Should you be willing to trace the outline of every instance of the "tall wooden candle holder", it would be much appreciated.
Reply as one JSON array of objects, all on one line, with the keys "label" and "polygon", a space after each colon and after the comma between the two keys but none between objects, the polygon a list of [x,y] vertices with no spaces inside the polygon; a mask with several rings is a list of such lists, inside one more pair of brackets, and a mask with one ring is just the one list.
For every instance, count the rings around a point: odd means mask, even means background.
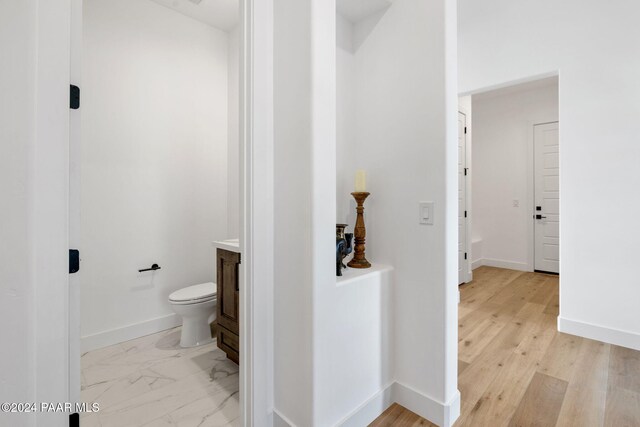
[{"label": "tall wooden candle holder", "polygon": [[353,268],[370,268],[371,264],[366,260],[365,253],[365,245],[366,229],[364,221],[364,202],[370,193],[366,192],[353,192],[352,195],[357,203],[357,218],[354,231],[355,242],[354,249],[354,256],[350,262],[346,265]]}]

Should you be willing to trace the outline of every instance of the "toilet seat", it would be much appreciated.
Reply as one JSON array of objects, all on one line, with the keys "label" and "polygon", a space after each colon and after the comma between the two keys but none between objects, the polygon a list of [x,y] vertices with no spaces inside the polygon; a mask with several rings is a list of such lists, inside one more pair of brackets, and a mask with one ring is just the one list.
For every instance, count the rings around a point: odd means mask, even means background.
[{"label": "toilet seat", "polygon": [[216,284],[212,282],[205,283],[191,286],[176,291],[170,294],[169,298],[170,304],[194,304],[212,301],[217,299],[217,293]]}]

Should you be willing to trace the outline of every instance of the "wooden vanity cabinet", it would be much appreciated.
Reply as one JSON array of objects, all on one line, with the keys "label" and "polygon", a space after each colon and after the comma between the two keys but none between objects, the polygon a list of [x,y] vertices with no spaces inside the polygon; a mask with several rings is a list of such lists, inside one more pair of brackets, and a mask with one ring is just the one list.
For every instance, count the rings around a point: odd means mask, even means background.
[{"label": "wooden vanity cabinet", "polygon": [[239,363],[239,274],[240,254],[238,253],[217,248],[217,346],[227,354],[227,357],[236,363]]}]

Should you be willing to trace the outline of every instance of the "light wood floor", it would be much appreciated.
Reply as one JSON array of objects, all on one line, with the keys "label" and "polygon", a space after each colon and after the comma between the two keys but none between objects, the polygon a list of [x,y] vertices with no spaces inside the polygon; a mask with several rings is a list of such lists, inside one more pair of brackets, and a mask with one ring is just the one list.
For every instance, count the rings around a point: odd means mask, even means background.
[{"label": "light wood floor", "polygon": [[[515,426],[640,427],[640,352],[560,333],[555,329],[558,312],[558,276],[535,273],[528,273],[488,267],[482,267],[474,271],[474,281],[460,287],[461,301],[459,309],[459,388],[462,397],[461,415],[455,427],[484,427]],[[375,426],[432,426],[434,425],[398,405],[394,405],[370,425]]]}]

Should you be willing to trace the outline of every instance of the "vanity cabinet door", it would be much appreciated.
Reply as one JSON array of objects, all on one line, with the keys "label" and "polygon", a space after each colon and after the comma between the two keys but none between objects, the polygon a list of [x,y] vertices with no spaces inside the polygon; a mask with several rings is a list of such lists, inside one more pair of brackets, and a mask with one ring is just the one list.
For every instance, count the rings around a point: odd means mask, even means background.
[{"label": "vanity cabinet door", "polygon": [[217,344],[219,348],[225,352],[228,358],[237,364],[239,364],[239,339],[238,335],[233,333],[229,331],[223,327],[218,327],[217,334]]},{"label": "vanity cabinet door", "polygon": [[219,327],[223,327],[237,336],[239,333],[239,275],[238,277],[240,258],[240,254],[234,252],[218,249],[217,252],[217,322]]}]

